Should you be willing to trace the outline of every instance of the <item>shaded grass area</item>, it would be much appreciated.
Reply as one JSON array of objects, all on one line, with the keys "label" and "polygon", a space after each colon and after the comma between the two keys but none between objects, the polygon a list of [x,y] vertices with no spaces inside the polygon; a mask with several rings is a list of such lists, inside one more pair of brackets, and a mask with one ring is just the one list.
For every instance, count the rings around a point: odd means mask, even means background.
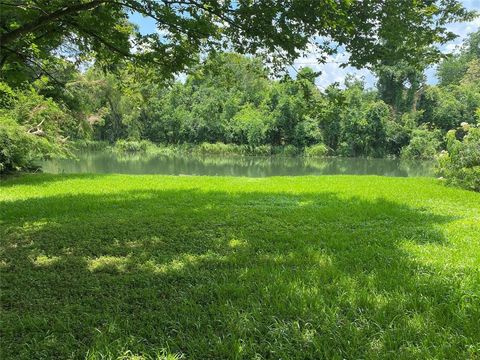
[{"label": "shaded grass area", "polygon": [[480,194],[447,188],[432,179],[341,176],[250,179],[242,178],[100,175],[30,175],[0,183],[1,359],[70,358],[160,358],[217,359],[408,358],[479,358],[480,347]]}]

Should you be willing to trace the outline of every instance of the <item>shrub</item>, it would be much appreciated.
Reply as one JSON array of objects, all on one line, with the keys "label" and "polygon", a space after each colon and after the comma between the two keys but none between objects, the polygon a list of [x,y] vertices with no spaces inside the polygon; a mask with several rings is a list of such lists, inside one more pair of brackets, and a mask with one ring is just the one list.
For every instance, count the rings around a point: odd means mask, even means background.
[{"label": "shrub", "polygon": [[124,153],[137,153],[139,152],[144,153],[148,151],[151,147],[154,147],[154,144],[149,141],[145,140],[140,141],[130,140],[118,140],[115,144],[113,149],[117,152]]},{"label": "shrub", "polygon": [[34,148],[35,137],[27,134],[24,128],[15,122],[11,117],[4,115],[0,116],[0,173],[10,172],[13,171],[30,168],[32,165],[32,161],[33,155],[31,150]]},{"label": "shrub", "polygon": [[401,149],[401,156],[403,159],[414,160],[412,159],[421,160],[434,159],[437,153],[441,144],[440,139],[441,133],[437,130],[432,131],[425,128],[419,128],[412,131],[412,136],[408,145]]},{"label": "shrub", "polygon": [[480,126],[470,126],[467,124],[462,124],[463,126],[455,130],[452,130],[447,133],[447,151],[443,152],[439,157],[439,162],[437,171],[438,175],[442,176],[446,178],[447,183],[476,191],[480,191]]},{"label": "shrub", "polygon": [[176,155],[180,153],[184,153],[188,152],[189,149],[185,146],[162,145],[157,145],[152,151],[155,155],[168,156],[172,156]]},{"label": "shrub", "polygon": [[273,149],[273,151],[274,155],[285,156],[296,156],[301,153],[300,149],[299,149],[293,145],[286,145],[284,146],[278,146]]},{"label": "shrub", "polygon": [[99,141],[83,139],[82,140],[78,140],[73,143],[73,147],[77,150],[84,150],[95,151],[104,150],[108,148],[110,144],[106,141]]},{"label": "shrub", "polygon": [[205,154],[220,155],[237,154],[240,152],[239,149],[240,146],[232,144],[227,144],[220,142],[214,143],[210,143],[204,142],[194,148],[193,152],[198,154],[207,155]]},{"label": "shrub", "polygon": [[55,144],[50,142],[47,138],[34,135],[28,132],[25,127],[19,124],[9,114],[0,114],[0,173],[6,173],[16,171],[37,169],[39,167],[34,164],[34,160],[44,159],[53,156],[60,157],[67,154],[67,150]]},{"label": "shrub", "polygon": [[314,145],[305,148],[304,153],[306,157],[323,157],[327,155],[328,151],[328,147],[324,144],[318,144]]},{"label": "shrub", "polygon": [[32,89],[21,92],[15,91],[0,82],[0,123],[0,172],[2,173],[36,168],[33,161],[54,156],[61,157],[69,154],[66,139],[62,135],[61,129],[71,123],[72,119],[60,105],[40,95]]},{"label": "shrub", "polygon": [[248,155],[265,156],[270,156],[272,153],[272,146],[270,145],[259,145],[249,150]]}]

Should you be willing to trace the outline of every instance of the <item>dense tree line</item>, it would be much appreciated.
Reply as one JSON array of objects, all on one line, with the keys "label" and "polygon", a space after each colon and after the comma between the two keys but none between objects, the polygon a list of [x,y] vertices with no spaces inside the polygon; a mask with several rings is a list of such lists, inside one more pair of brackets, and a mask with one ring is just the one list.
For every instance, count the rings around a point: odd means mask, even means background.
[{"label": "dense tree line", "polygon": [[[460,53],[441,63],[438,69],[440,81],[438,86],[425,85],[425,78],[412,90],[413,85],[406,81],[389,81],[391,74],[380,71],[377,89],[366,89],[362,81],[351,77],[342,84],[332,84],[322,92],[314,84],[317,74],[309,68],[302,68],[294,78],[284,74],[280,79],[273,79],[260,59],[232,53],[222,53],[211,56],[187,74],[185,81],[165,82],[155,76],[152,70],[127,64],[119,65],[115,72],[106,72],[94,66],[83,72],[74,71],[66,65],[59,77],[68,78],[65,88],[59,88],[46,77],[38,79],[27,89],[16,93],[4,83],[2,91],[4,107],[12,106],[11,116],[21,117],[32,130],[41,122],[50,122],[64,138],[98,140],[114,143],[119,140],[147,140],[163,144],[177,144],[226,143],[247,145],[252,148],[263,146],[279,147],[292,146],[300,150],[313,145],[322,144],[329,155],[382,157],[403,155],[413,158],[431,158],[446,145],[445,133],[463,123],[477,124],[480,105],[480,57],[478,53],[480,35],[476,32],[469,37]],[[404,70],[399,65],[398,74]],[[453,76],[450,68],[456,68]]]},{"label": "dense tree line", "polygon": [[[230,53],[212,55],[188,74],[185,81],[170,83],[157,79],[151,69],[122,64],[113,72],[106,72],[94,66],[83,72],[76,71],[66,65],[57,76],[69,79],[61,89],[45,77],[35,80],[27,90],[14,91],[4,83],[1,88],[3,107],[9,109],[7,117],[20,119],[30,133],[40,128],[57,139],[49,144],[57,144],[68,139],[83,139],[107,141],[113,143],[119,140],[148,140],[160,144],[209,143],[243,144],[253,148],[261,146],[280,147],[291,146],[300,150],[313,145],[324,145],[325,154],[343,156],[365,156],[378,157],[403,155],[412,158],[431,158],[446,145],[444,135],[448,130],[458,127],[463,122],[476,124],[480,106],[478,45],[480,37],[478,33],[472,34],[459,54],[441,63],[438,72],[441,83],[437,86],[429,86],[423,81],[412,96],[411,84],[404,81],[389,82],[383,78],[391,75],[380,72],[377,89],[366,89],[362,81],[348,77],[343,85],[333,84],[321,92],[314,84],[317,74],[309,68],[302,68],[294,78],[284,75],[280,80],[271,78],[261,59]],[[455,77],[448,68],[456,68]]]}]

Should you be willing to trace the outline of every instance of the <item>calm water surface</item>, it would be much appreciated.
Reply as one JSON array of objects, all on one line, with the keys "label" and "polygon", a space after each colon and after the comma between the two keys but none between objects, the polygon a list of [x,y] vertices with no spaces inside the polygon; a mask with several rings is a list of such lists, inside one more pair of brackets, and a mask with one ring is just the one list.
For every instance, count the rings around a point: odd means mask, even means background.
[{"label": "calm water surface", "polygon": [[364,175],[378,175],[402,177],[421,176],[434,176],[433,167],[435,163],[423,161],[406,162],[392,159],[335,158],[310,159],[297,157],[257,157],[223,156],[196,156],[186,155],[166,156],[132,155],[126,156],[107,151],[99,152],[85,152],[77,155],[77,159],[53,159],[41,163],[43,171],[49,173],[108,173],[141,174],[190,175],[244,176],[251,177],[284,176],[347,174]]}]

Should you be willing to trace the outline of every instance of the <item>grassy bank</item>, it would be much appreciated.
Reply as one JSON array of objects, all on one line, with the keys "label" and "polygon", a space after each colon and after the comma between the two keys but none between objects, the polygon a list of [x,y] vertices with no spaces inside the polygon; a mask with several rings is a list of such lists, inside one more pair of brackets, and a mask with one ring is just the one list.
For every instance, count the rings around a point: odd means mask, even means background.
[{"label": "grassy bank", "polygon": [[444,187],[435,179],[344,176],[269,178],[234,178],[95,175],[70,176],[32,175],[0,182],[1,359],[129,358],[139,354],[149,359],[175,355],[189,359],[254,358],[328,358],[419,358],[479,358],[480,349],[480,194]]}]

